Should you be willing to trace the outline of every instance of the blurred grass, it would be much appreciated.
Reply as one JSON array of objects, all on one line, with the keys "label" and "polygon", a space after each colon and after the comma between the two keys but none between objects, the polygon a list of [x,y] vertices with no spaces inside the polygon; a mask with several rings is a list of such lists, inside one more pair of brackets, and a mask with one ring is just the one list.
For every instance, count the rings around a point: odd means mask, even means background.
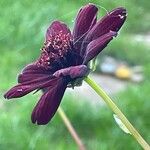
[{"label": "blurred grass", "polygon": [[[0,128],[0,147],[2,150],[9,149],[27,149],[56,149],[60,150],[69,149],[76,149],[76,146],[73,141],[65,127],[60,118],[57,114],[50,123],[46,126],[38,126],[31,124],[30,119],[30,113],[36,100],[40,96],[38,95],[35,96],[31,95],[20,100],[9,102],[2,106],[1,105]],[[134,149],[141,150],[140,146],[133,140],[131,136],[126,134],[120,130],[113,119],[112,114],[109,109],[105,106],[101,108],[94,106],[90,105],[87,102],[74,99],[71,95],[66,94],[62,103],[62,106],[76,129],[80,134],[84,142],[89,149],[99,150],[100,149],[105,150],[110,149],[114,150],[125,149]],[[128,90],[115,97],[119,105],[123,110],[127,116],[135,126],[147,140],[150,140],[149,131],[150,122],[149,121],[149,102],[147,97],[150,95],[147,90],[147,96],[139,94],[141,90],[145,90],[144,82],[142,85],[135,88],[135,86],[131,86]],[[16,146],[16,141],[19,141],[17,145]],[[126,147],[123,146],[126,145]]]},{"label": "blurred grass", "polygon": [[[18,0],[14,1],[10,0],[5,1],[1,0],[0,3],[0,82],[0,91],[1,95],[0,100],[0,108],[1,112],[0,117],[0,150],[17,149],[15,150],[26,149],[46,150],[51,149],[62,150],[69,149],[73,150],[77,149],[76,146],[58,115],[46,126],[38,126],[31,124],[30,118],[30,114],[34,105],[39,97],[40,93],[35,95],[31,94],[18,100],[6,102],[3,98],[3,93],[10,87],[16,83],[16,75],[22,68],[24,66],[38,57],[40,48],[43,44],[45,31],[50,22],[56,19],[59,19],[65,22],[72,28],[75,16],[79,7],[88,2],[93,2],[110,10],[115,7],[120,6],[126,7],[128,11],[128,19],[123,29],[117,39],[113,41],[101,55],[100,58],[104,55],[110,55],[127,62],[132,65],[143,65],[145,70],[145,81],[138,85],[129,84],[127,90],[114,96],[114,98],[130,120],[146,139],[148,141],[150,141],[149,128],[150,130],[149,111],[150,104],[149,99],[150,95],[149,91],[150,87],[150,81],[149,77],[150,71],[150,57],[149,48],[143,43],[136,42],[133,37],[134,34],[145,33],[149,32],[150,20],[149,14],[150,2],[145,0],[144,1],[136,0],[121,0],[89,1],[78,0],[74,1],[64,0],[39,0],[35,1],[25,0],[24,1]],[[128,135],[124,134],[117,126],[113,120],[111,112],[105,106],[101,108],[92,106],[81,99],[77,101],[71,94],[66,94],[62,103],[62,105],[75,127],[81,136],[88,149],[97,150],[101,149],[104,150],[110,149],[115,150],[119,150],[134,149],[141,150],[140,146]],[[100,8],[102,14],[106,13],[104,9]]]}]

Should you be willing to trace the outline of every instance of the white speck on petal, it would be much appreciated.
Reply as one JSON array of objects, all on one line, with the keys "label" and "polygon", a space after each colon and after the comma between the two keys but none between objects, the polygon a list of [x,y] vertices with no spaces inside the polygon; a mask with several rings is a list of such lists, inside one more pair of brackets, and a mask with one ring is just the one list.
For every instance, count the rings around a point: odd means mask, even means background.
[{"label": "white speck on petal", "polygon": [[117,15],[121,18],[119,19],[122,19],[126,16],[121,15]]},{"label": "white speck on petal", "polygon": [[21,89],[16,90],[19,92],[20,92],[24,91]]}]

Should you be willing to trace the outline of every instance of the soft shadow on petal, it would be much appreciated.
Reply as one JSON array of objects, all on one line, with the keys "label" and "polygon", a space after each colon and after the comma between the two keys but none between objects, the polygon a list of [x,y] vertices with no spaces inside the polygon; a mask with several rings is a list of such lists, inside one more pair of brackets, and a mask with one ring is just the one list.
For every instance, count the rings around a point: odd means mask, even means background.
[{"label": "soft shadow on petal", "polygon": [[61,69],[55,72],[54,75],[56,77],[66,76],[70,76],[72,79],[76,78],[80,78],[85,76],[88,72],[89,70],[86,65],[77,65],[79,66],[74,66],[63,69]]},{"label": "soft shadow on petal", "polygon": [[60,78],[54,86],[50,88],[48,88],[47,92],[44,93],[35,107],[32,113],[32,114],[31,118],[33,123],[37,123],[39,125],[43,125],[48,123],[54,115],[57,110],[62,98],[67,87],[67,84],[68,82],[62,78]]},{"label": "soft shadow on petal", "polygon": [[38,90],[44,88],[49,87],[55,84],[56,80],[56,78],[51,79],[51,77],[43,77],[30,81],[22,83],[24,84],[19,84],[10,89],[4,96],[6,99],[18,98],[23,96],[37,89]]},{"label": "soft shadow on petal", "polygon": [[83,64],[87,64],[90,60],[97,56],[107,45],[113,38],[113,37],[117,35],[117,32],[110,31],[109,33],[105,34],[97,39],[92,41],[92,42],[89,43],[87,47],[86,52],[84,59]]},{"label": "soft shadow on petal", "polygon": [[110,31],[118,32],[121,27],[125,21],[126,19],[127,13],[125,8],[120,7],[115,9],[110,12],[99,21],[96,24],[88,33],[84,40],[84,42],[82,44],[81,51],[81,55],[84,55],[86,48],[88,44],[88,43],[109,32]]},{"label": "soft shadow on petal", "polygon": [[65,23],[58,21],[54,21],[48,28],[46,34],[46,41],[47,41],[52,38],[50,37],[60,33],[61,31],[63,34],[67,34],[70,35],[71,38],[71,34],[70,30]]},{"label": "soft shadow on petal", "polygon": [[89,4],[85,6],[80,9],[76,18],[73,32],[74,45],[77,50],[80,50],[80,46],[82,42],[82,40],[85,36],[88,30],[94,26],[92,25],[95,25],[97,19],[96,15],[97,15],[98,8],[93,4]]}]

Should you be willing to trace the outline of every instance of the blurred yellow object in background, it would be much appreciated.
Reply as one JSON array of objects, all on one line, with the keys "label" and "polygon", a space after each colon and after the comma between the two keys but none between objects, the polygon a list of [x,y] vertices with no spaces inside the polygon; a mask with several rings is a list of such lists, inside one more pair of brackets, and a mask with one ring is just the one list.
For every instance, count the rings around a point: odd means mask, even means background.
[{"label": "blurred yellow object in background", "polygon": [[132,75],[132,74],[131,70],[126,66],[122,65],[120,66],[116,69],[115,76],[121,79],[130,79]]}]

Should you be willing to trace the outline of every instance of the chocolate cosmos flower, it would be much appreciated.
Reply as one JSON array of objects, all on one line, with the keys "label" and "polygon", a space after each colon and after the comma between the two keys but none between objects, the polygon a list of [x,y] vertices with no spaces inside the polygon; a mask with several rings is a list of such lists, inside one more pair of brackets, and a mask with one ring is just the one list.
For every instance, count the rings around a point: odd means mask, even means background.
[{"label": "chocolate cosmos flower", "polygon": [[117,34],[117,33],[123,24],[126,18],[126,10],[123,8],[117,8],[110,12],[105,16],[101,20],[97,21],[97,14],[98,8],[93,4],[88,4],[80,9],[76,18],[74,28],[72,34],[67,26],[63,23],[59,21],[55,21],[51,24],[47,30],[44,45],[41,50],[41,54],[39,58],[33,63],[26,66],[18,76],[18,84],[9,90],[4,96],[4,97],[8,99],[21,97],[35,90],[44,90],[44,93],[35,107],[32,113],[32,122],[39,124],[47,124],[55,114],[67,87],[71,86],[75,86],[77,80],[81,80],[89,73],[88,62],[97,56]]}]

